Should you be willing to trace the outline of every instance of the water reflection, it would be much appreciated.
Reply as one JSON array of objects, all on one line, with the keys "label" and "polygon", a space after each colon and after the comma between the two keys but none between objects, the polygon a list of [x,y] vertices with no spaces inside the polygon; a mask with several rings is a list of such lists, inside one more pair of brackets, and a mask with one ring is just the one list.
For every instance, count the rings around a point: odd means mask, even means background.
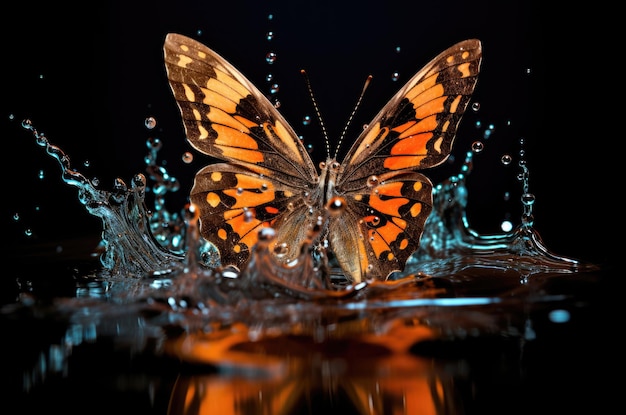
[{"label": "water reflection", "polygon": [[[22,356],[19,366],[8,373],[15,395],[27,410],[41,410],[60,399],[67,413],[111,413],[129,396],[133,398],[127,405],[139,413],[180,414],[312,414],[321,412],[359,414],[456,414],[497,413],[505,407],[508,414],[543,413],[577,404],[596,405],[602,370],[602,328],[597,322],[604,317],[597,293],[604,278],[599,270],[573,273],[555,272],[535,273],[525,280],[515,270],[466,264],[444,277],[429,277],[409,290],[392,290],[372,298],[306,302],[287,299],[261,299],[208,310],[185,304],[182,297],[174,304],[165,286],[131,302],[115,295],[117,282],[93,279],[79,284],[76,297],[45,300],[22,292],[20,302],[3,307],[0,318],[4,332],[13,334],[1,356]],[[99,402],[98,408],[84,407],[84,401]]]},{"label": "water reflection", "polygon": [[187,353],[200,359],[213,358],[223,355],[222,359],[237,359],[251,353],[262,358],[254,358],[255,364],[266,359],[271,370],[263,373],[232,373],[224,375],[182,376],[177,382],[172,395],[172,413],[191,414],[210,413],[233,414],[311,414],[329,410],[360,414],[435,414],[458,413],[451,378],[445,371],[432,365],[431,361],[409,354],[410,343],[430,334],[426,327],[399,327],[387,338],[381,337],[368,340],[313,342],[305,337],[278,338],[260,342],[245,341],[241,344],[224,346],[217,344],[210,346],[202,339],[187,339],[193,346],[182,344],[178,346]]}]

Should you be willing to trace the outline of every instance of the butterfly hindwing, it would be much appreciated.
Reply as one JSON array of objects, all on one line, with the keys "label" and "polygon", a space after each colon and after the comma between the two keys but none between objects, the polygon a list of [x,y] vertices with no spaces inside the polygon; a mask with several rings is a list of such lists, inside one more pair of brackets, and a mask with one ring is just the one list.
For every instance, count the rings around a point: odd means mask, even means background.
[{"label": "butterfly hindwing", "polygon": [[[361,189],[345,196],[347,201],[344,211],[339,219],[331,217],[330,226],[330,237],[332,250],[345,272],[352,280],[359,281],[365,278],[385,279],[395,271],[403,270],[407,259],[418,247],[424,224],[432,209],[432,186],[428,178],[417,172],[405,170],[374,177]],[[359,247],[358,256],[354,251],[355,246]],[[360,233],[354,233],[352,229],[358,229]]]},{"label": "butterfly hindwing", "polygon": [[284,255],[293,254],[290,250],[298,247],[307,236],[306,230],[311,228],[314,218],[306,213],[308,209],[303,198],[297,196],[292,188],[234,164],[216,163],[201,169],[196,175],[193,187],[190,194],[190,201],[200,207],[201,230],[203,237],[216,246],[220,253],[220,260],[223,265],[233,265],[240,269],[245,266],[252,248],[258,240],[258,232],[263,227],[272,227],[277,229],[277,238],[287,247]]}]

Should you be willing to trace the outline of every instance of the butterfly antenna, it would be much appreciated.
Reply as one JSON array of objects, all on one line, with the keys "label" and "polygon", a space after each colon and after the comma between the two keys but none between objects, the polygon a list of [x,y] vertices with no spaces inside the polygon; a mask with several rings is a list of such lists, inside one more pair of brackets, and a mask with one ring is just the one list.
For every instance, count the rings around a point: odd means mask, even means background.
[{"label": "butterfly antenna", "polygon": [[337,144],[334,156],[335,160],[338,155],[339,149],[342,142],[345,136],[349,126],[350,125],[355,114],[363,98],[364,94],[372,79],[372,75],[369,75],[366,80],[356,103],[348,119]]},{"label": "butterfly antenna", "polygon": [[328,157],[330,157],[330,145],[328,136],[318,105],[314,96],[310,81],[306,72],[303,68],[300,73],[305,77],[306,84],[317,117],[320,124],[325,141],[326,149]]}]

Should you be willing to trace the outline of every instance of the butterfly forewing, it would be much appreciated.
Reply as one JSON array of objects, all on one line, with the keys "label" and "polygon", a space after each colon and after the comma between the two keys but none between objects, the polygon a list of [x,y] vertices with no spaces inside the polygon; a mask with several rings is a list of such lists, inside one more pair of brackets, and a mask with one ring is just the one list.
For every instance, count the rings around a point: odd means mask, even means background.
[{"label": "butterfly forewing", "polygon": [[343,190],[349,190],[373,172],[379,173],[407,169],[415,170],[427,168],[440,164],[449,156],[459,123],[471,98],[480,68],[482,53],[480,40],[466,40],[455,45],[442,52],[407,82],[403,88],[385,105],[359,137],[345,157],[344,166],[344,173],[339,179],[338,186]]},{"label": "butterfly forewing", "polygon": [[168,34],[164,43],[165,63],[170,85],[180,109],[189,142],[198,150],[213,157],[239,164],[261,174],[270,172],[273,179],[288,182],[295,186],[302,186],[310,182],[317,173],[305,148],[291,127],[258,89],[217,53],[198,42],[178,34]]}]

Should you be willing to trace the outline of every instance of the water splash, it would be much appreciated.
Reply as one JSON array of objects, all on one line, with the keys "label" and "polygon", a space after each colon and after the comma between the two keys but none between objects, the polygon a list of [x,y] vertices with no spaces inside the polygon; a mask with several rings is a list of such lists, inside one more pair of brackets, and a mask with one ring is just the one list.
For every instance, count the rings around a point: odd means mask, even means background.
[{"label": "water splash", "polygon": [[[147,176],[154,182],[155,208],[151,211],[145,206],[146,176],[140,173],[132,179],[130,189],[121,178],[116,179],[112,191],[97,189],[86,177],[71,167],[68,156],[34,128],[30,120],[25,120],[22,126],[31,131],[39,145],[60,162],[62,179],[68,184],[78,188],[79,200],[91,214],[102,219],[103,227],[101,246],[104,252],[101,257],[104,272],[111,278],[128,277],[141,278],[159,276],[211,275],[210,282],[219,288],[225,274],[231,292],[236,291],[254,297],[290,296],[296,298],[351,297],[363,289],[359,286],[347,285],[346,280],[336,271],[329,270],[325,254],[313,248],[313,235],[302,247],[299,259],[288,265],[277,262],[271,251],[271,230],[264,230],[246,269],[239,274],[233,270],[219,269],[219,255],[213,246],[198,236],[197,227],[198,216],[193,206],[187,206],[182,213],[171,213],[164,208],[166,195],[179,189],[178,181],[157,163],[157,153],[163,147],[159,139],[148,139],[149,154],[145,158]],[[529,174],[524,160],[520,161],[523,211],[521,225],[509,232],[492,235],[482,235],[473,230],[466,215],[467,195],[466,181],[473,167],[473,151],[468,151],[460,173],[438,184],[433,191],[433,211],[426,223],[419,250],[408,261],[406,270],[393,276],[392,280],[415,277],[422,274],[432,276],[453,272],[450,266],[458,267],[453,258],[463,258],[463,263],[489,263],[525,269],[531,273],[549,270],[572,272],[592,265],[552,253],[543,243],[540,236],[533,227],[533,210],[534,197],[529,190]],[[228,302],[223,294],[216,295],[221,298],[218,303]],[[382,285],[368,281],[365,286]],[[442,267],[442,259],[449,264]]]},{"label": "water splash", "polygon": [[468,195],[466,182],[473,166],[473,155],[476,151],[468,151],[460,173],[449,178],[436,186],[433,191],[433,210],[426,223],[419,250],[409,259],[407,269],[418,268],[433,275],[444,275],[451,272],[458,266],[455,262],[461,258],[463,263],[488,264],[495,266],[503,266],[531,273],[550,271],[561,272],[572,272],[595,269],[595,264],[581,263],[581,261],[554,253],[544,244],[540,235],[533,226],[533,211],[534,197],[529,190],[529,172],[524,160],[520,161],[522,188],[522,198],[523,212],[520,225],[509,232],[489,235],[480,234],[472,228],[466,214]]},{"label": "water splash", "polygon": [[105,191],[97,188],[82,174],[72,168],[69,157],[58,147],[50,143],[44,134],[37,131],[29,120],[23,121],[23,127],[32,131],[38,145],[45,148],[46,152],[58,161],[62,170],[61,177],[65,183],[78,188],[78,199],[88,212],[102,220],[103,228],[101,244],[105,250],[101,258],[103,267],[113,275],[123,273],[130,277],[143,275],[155,269],[166,268],[181,261],[181,257],[164,249],[156,240],[150,230],[149,215],[145,205],[146,177],[142,174],[137,174],[132,180],[130,189],[122,179],[116,179],[112,191]]},{"label": "water splash", "polygon": [[[384,347],[394,354],[399,345],[396,336],[409,336],[411,343],[434,337],[465,337],[469,334],[504,333],[529,342],[535,333],[524,314],[503,311],[567,300],[567,293],[544,291],[540,297],[533,294],[550,277],[598,269],[593,265],[555,254],[546,247],[533,226],[533,208],[526,165],[520,162],[524,211],[521,224],[510,232],[485,236],[473,230],[466,215],[468,190],[465,184],[473,168],[473,151],[468,152],[460,172],[434,187],[434,208],[426,224],[419,250],[408,260],[406,269],[385,281],[367,281],[352,285],[312,243],[318,230],[314,228],[308,241],[301,246],[299,258],[287,265],[277,261],[272,251],[273,229],[264,229],[247,266],[241,272],[220,266],[218,251],[199,236],[196,206],[188,205],[175,214],[165,209],[165,195],[179,189],[177,180],[156,162],[162,142],[148,139],[148,154],[145,159],[147,175],[135,174],[129,187],[119,177],[110,191],[99,189],[88,178],[72,168],[69,157],[26,120],[22,126],[33,134],[38,145],[59,162],[63,182],[78,189],[78,199],[88,212],[102,220],[103,228],[99,247],[102,269],[79,280],[75,298],[57,298],[53,306],[55,318],[67,324],[66,334],[42,353],[32,369],[23,375],[26,391],[51,372],[65,373],[73,347],[97,338],[114,338],[132,351],[171,355],[193,362],[209,363],[224,370],[256,371],[261,367],[285,371],[284,362],[274,367],[270,358],[243,357],[240,349],[250,342],[301,337],[320,343],[328,339],[357,342],[359,347]],[[19,301],[0,310],[1,315],[18,314],[32,318],[40,313],[35,297],[24,291]],[[155,205],[152,211],[146,207],[145,196],[149,180],[154,181]],[[468,280],[481,288],[468,288]]]}]

